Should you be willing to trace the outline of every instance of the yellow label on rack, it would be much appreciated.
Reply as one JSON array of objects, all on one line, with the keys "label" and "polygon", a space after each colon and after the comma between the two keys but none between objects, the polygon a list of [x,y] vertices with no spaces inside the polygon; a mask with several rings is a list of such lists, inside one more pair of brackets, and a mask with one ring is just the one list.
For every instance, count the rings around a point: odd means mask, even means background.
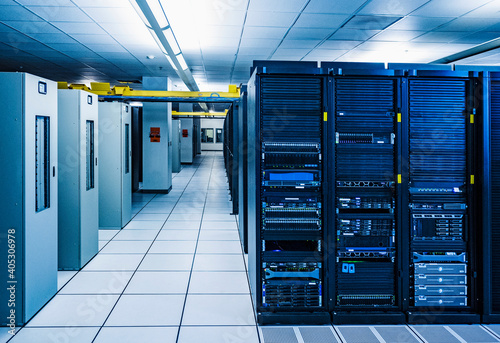
[{"label": "yellow label on rack", "polygon": [[471,185],[474,185],[475,181],[475,176],[473,175],[470,176],[470,181]]},{"label": "yellow label on rack", "polygon": [[401,113],[397,113],[397,121],[398,123],[402,122],[402,114]]},{"label": "yellow label on rack", "polygon": [[402,182],[402,175],[400,174],[398,174],[398,183],[401,184]]},{"label": "yellow label on rack", "polygon": [[328,112],[324,112],[324,122],[327,122]]},{"label": "yellow label on rack", "polygon": [[472,113],[470,116],[470,123],[473,124],[474,124],[474,119],[475,121],[474,116]]}]

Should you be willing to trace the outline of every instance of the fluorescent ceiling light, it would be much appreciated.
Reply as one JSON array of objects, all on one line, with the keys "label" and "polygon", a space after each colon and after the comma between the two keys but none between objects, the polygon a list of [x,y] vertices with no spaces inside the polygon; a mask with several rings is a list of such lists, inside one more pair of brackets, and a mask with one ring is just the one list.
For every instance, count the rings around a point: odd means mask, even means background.
[{"label": "fluorescent ceiling light", "polygon": [[170,27],[162,31],[164,34],[166,38],[168,43],[172,49],[175,55],[178,55],[181,51],[176,39],[173,33],[171,28]]},{"label": "fluorescent ceiling light", "polygon": [[188,68],[187,63],[186,63],[184,58],[182,54],[181,54],[177,55],[177,57],[178,61],[181,66],[182,70],[187,70]]},{"label": "fluorescent ceiling light", "polygon": [[150,30],[158,45],[167,58],[169,62],[178,75],[186,85],[190,91],[199,91],[199,88],[183,56],[172,29],[170,25],[163,7],[161,4],[161,0],[129,0],[132,4],[145,24]]},{"label": "fluorescent ceiling light", "polygon": [[168,54],[165,54],[166,57],[170,64],[176,72],[178,70],[176,66],[173,61]]},{"label": "fluorescent ceiling light", "polygon": [[[165,13],[161,4],[158,0],[146,0],[146,1],[154,16],[159,25],[161,29],[168,27],[169,27],[169,23]],[[150,22],[150,25],[152,28],[153,24],[152,26]]]}]

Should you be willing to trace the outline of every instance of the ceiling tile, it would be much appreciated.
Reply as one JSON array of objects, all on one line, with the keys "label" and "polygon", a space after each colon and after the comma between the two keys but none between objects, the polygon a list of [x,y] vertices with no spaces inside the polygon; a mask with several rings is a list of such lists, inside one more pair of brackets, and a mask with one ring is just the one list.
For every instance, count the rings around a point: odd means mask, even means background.
[{"label": "ceiling tile", "polygon": [[106,52],[113,52],[128,53],[122,46],[116,43],[112,44],[85,44],[87,48],[97,53]]},{"label": "ceiling tile", "polygon": [[72,34],[71,37],[83,44],[116,44],[116,42],[110,35],[106,34]]},{"label": "ceiling tile", "polygon": [[[212,26],[207,26],[203,28],[203,32],[199,33],[200,40],[206,39],[210,40],[222,38],[228,38],[233,37],[239,38],[241,35],[241,27],[237,26],[224,26],[210,25]],[[266,37],[261,37],[264,38]]]},{"label": "ceiling tile", "polygon": [[84,46],[78,43],[47,43],[47,45],[58,51],[64,52],[79,51],[85,52],[89,52],[89,49],[88,49]]},{"label": "ceiling tile", "polygon": [[389,51],[397,49],[401,47],[405,48],[404,47],[403,43],[399,42],[387,42],[367,41],[355,48],[358,50],[362,50],[383,51]]},{"label": "ceiling tile", "polygon": [[483,5],[492,0],[477,0],[473,1],[467,0],[455,0],[450,4],[450,0],[433,0],[428,3],[411,14],[413,15],[433,17],[458,17]]},{"label": "ceiling tile", "polygon": [[21,5],[28,6],[49,6],[53,7],[64,6],[74,6],[74,5],[71,0],[17,0]]},{"label": "ceiling tile", "polygon": [[351,29],[341,28],[333,35],[328,39],[335,40],[349,40],[362,41],[366,40],[370,38],[379,32],[381,31],[377,30],[369,30]]},{"label": "ceiling tile", "polygon": [[129,7],[119,8],[97,7],[87,7],[82,10],[95,21],[101,23],[139,23],[143,24],[138,14],[133,8]]},{"label": "ceiling tile", "polygon": [[459,31],[468,32],[472,32],[488,28],[486,27],[492,26],[498,23],[498,19],[490,18],[466,18],[462,17],[453,20],[448,23],[437,28],[436,31],[446,31],[455,32]]},{"label": "ceiling tile", "polygon": [[288,38],[284,40],[280,46],[280,48],[304,48],[311,49],[316,47],[321,41],[322,40],[302,40],[288,39]]},{"label": "ceiling tile", "polygon": [[216,40],[212,42],[208,42],[202,41],[200,43],[200,47],[201,45],[202,49],[206,47],[227,47],[234,48],[238,47],[240,40],[239,38],[226,38],[224,39]]},{"label": "ceiling tile", "polygon": [[54,22],[90,22],[93,20],[87,16],[82,10],[74,6],[72,7],[49,7],[30,6],[28,9],[47,21]]},{"label": "ceiling tile", "polygon": [[36,55],[38,51],[52,51],[54,50],[50,47],[44,44],[36,42],[24,42],[20,43],[16,43],[15,46],[18,49],[23,50],[27,52],[32,53]]},{"label": "ceiling tile", "polygon": [[288,39],[300,39],[311,40],[309,39],[318,40],[322,40],[326,38],[332,34],[335,30],[334,29],[314,28],[298,28],[292,27],[287,36]]},{"label": "ceiling tile", "polygon": [[276,12],[283,11],[283,9],[287,9],[287,11],[292,12],[300,12],[307,2],[307,0],[275,0],[271,1],[265,0],[251,0],[248,9],[252,11],[267,11]]},{"label": "ceiling tile", "polygon": [[468,32],[429,32],[412,40],[412,42],[436,43],[446,43],[463,37],[469,34]]},{"label": "ceiling tile", "polygon": [[402,19],[393,25],[392,25],[390,29],[404,30],[421,31],[430,31],[443,24],[450,22],[453,18],[439,17],[429,18],[413,16],[409,16]]},{"label": "ceiling tile", "polygon": [[116,59],[116,60],[125,59],[136,59],[130,53],[126,52],[98,52],[97,54],[110,61],[111,62]]},{"label": "ceiling tile", "polygon": [[392,15],[407,15],[430,1],[431,0],[423,0],[401,1],[374,0],[373,0],[370,2],[359,11],[359,14]]},{"label": "ceiling tile", "polygon": [[107,34],[104,30],[95,23],[80,23],[58,22],[54,22],[53,24],[60,29],[66,33],[71,34]]},{"label": "ceiling tile", "polygon": [[255,26],[278,27],[290,27],[293,23],[298,14],[294,12],[284,12],[254,11],[248,11],[245,26]]},{"label": "ceiling tile", "polygon": [[0,6],[19,6],[19,4],[15,2],[13,1],[15,0],[0,0]]},{"label": "ceiling tile", "polygon": [[0,23],[0,33],[5,33],[14,32],[16,31],[12,28],[8,26],[3,24],[4,23]]},{"label": "ceiling tile", "polygon": [[0,41],[6,43],[10,45],[17,44],[15,43],[36,42],[33,39],[23,34],[15,32],[14,32],[9,33],[0,35]]},{"label": "ceiling tile", "polygon": [[403,17],[386,16],[356,15],[349,20],[342,28],[351,29],[374,30],[383,30],[396,22]]},{"label": "ceiling tile", "polygon": [[423,34],[423,32],[421,31],[412,31],[398,30],[388,29],[381,32],[375,36],[371,38],[371,40],[378,41],[395,41],[399,42],[412,40],[413,39]]},{"label": "ceiling tile", "polygon": [[108,33],[112,35],[118,34],[123,35],[128,35],[126,34],[135,35],[137,34],[137,30],[139,30],[143,31],[142,34],[146,35],[148,32],[147,28],[143,25],[138,26],[136,25],[129,25],[125,22],[122,22],[118,23],[99,23],[102,28]]},{"label": "ceiling tile", "polygon": [[321,13],[344,14],[349,14],[353,13],[364,4],[367,0],[357,0],[343,1],[321,0],[311,0],[308,5],[304,11],[306,13]]},{"label": "ceiling tile", "polygon": [[465,13],[465,17],[469,17],[490,18],[500,18],[500,1],[493,1],[491,2],[486,4],[466,14]]},{"label": "ceiling tile", "polygon": [[[253,55],[257,53],[256,49],[255,48],[245,47],[240,47],[239,51],[238,52],[238,56],[245,55]],[[273,52],[276,49],[277,45],[276,46],[264,47],[258,49],[258,54],[263,55],[261,54],[265,54],[267,56]]]},{"label": "ceiling tile", "polygon": [[307,55],[304,59],[305,60],[317,60],[330,61],[334,60],[344,54],[350,50],[343,50],[315,49]]},{"label": "ceiling tile", "polygon": [[47,33],[49,34],[41,33],[36,33],[32,34],[29,34],[29,36],[36,40],[41,42],[44,43],[76,43],[74,39],[73,39],[67,35],[62,33],[57,34],[53,34]]},{"label": "ceiling tile", "polygon": [[21,6],[0,6],[0,21],[10,20],[15,21],[29,21],[27,22],[36,21],[43,21],[43,19],[29,11],[29,10]]},{"label": "ceiling tile", "polygon": [[54,33],[62,33],[59,29],[49,23],[42,21],[33,22],[19,21],[3,21],[4,24],[9,26],[21,32],[30,34],[33,33],[43,33],[47,34]]},{"label": "ceiling tile", "polygon": [[242,47],[243,48],[254,48],[253,51],[257,50],[256,48],[260,48],[275,47],[279,44],[281,40],[279,39],[252,39],[246,38],[248,39],[242,39],[240,45],[240,51]]},{"label": "ceiling tile", "polygon": [[100,0],[72,0],[76,5],[83,8],[92,7],[130,7],[131,5],[128,1],[118,0],[108,0],[104,1]]},{"label": "ceiling tile", "polygon": [[475,33],[474,33],[458,39],[454,42],[458,43],[479,44],[495,39],[500,38],[500,32],[477,32]]},{"label": "ceiling tile", "polygon": [[341,26],[345,22],[349,19],[349,15],[335,14],[314,14],[302,13],[293,27],[300,28],[324,28],[335,29]]},{"label": "ceiling tile", "polygon": [[363,42],[364,41],[346,40],[327,40],[320,46],[316,49],[322,49],[343,50],[349,50],[354,48]]},{"label": "ceiling tile", "polygon": [[245,19],[246,11],[237,11],[233,10],[224,12],[224,13],[213,10],[203,11],[202,18],[204,25],[217,25],[232,26],[236,26],[243,25]]},{"label": "ceiling tile", "polygon": [[253,27],[245,26],[242,37],[243,39],[252,38],[250,39],[259,38],[282,39],[285,34],[287,30],[286,28],[266,27]]}]

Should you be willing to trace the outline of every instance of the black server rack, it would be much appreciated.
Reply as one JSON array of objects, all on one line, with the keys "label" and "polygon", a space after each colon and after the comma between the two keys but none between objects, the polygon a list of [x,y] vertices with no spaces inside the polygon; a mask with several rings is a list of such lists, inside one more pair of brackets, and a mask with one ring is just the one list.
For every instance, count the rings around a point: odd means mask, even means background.
[{"label": "black server rack", "polygon": [[365,71],[365,76],[336,76],[333,93],[335,108],[333,147],[332,153],[333,167],[330,176],[335,182],[331,185],[334,197],[330,205],[335,218],[330,224],[335,234],[335,253],[329,256],[330,261],[335,260],[335,266],[331,271],[335,285],[334,309],[332,318],[334,323],[401,323],[406,320],[401,310],[400,295],[399,247],[400,235],[398,215],[400,186],[398,182],[398,121],[400,117],[399,82],[397,78],[386,76],[378,77],[369,75],[369,71]]},{"label": "black server rack", "polygon": [[238,148],[239,140],[238,123],[239,101],[234,101],[228,110],[226,116],[224,123],[224,139],[223,150],[226,172],[228,179],[229,188],[232,204],[232,214],[238,214],[238,199],[239,201],[238,192]]},{"label": "black server rack", "polygon": [[498,253],[500,246],[500,71],[493,72],[483,71],[479,78],[480,92],[478,104],[482,109],[483,116],[477,121],[481,128],[482,133],[481,140],[481,153],[482,158],[481,163],[484,167],[482,171],[482,199],[481,203],[482,213],[483,240],[481,249],[483,253],[482,268],[481,273],[483,281],[483,298],[482,321],[486,323],[500,323],[500,260]]},{"label": "black server rack", "polygon": [[249,96],[249,122],[255,122],[248,130],[249,158],[249,271],[253,297],[259,324],[278,323],[301,323],[318,324],[330,322],[325,295],[327,272],[324,250],[326,246],[325,190],[326,185],[324,159],[327,153],[325,145],[327,132],[325,120],[327,104],[327,77],[319,75],[300,75],[299,71],[282,75],[272,73],[269,68],[256,67],[248,86]]},{"label": "black server rack", "polygon": [[239,137],[238,148],[238,208],[238,224],[240,236],[240,239],[244,253],[248,254],[248,174],[248,148],[247,144],[248,126],[250,124],[247,119],[247,86],[243,84],[240,88],[240,104],[238,114],[238,133]]},{"label": "black server rack", "polygon": [[475,248],[477,231],[475,226],[473,185],[474,181],[473,145],[474,133],[473,81],[461,73],[437,71],[416,72],[404,79],[405,108],[403,122],[406,132],[402,163],[407,172],[403,174],[405,193],[402,209],[402,215],[410,233],[408,259],[410,268],[407,277],[409,290],[407,307],[408,321],[412,323],[474,323],[479,321],[476,311],[476,273]]}]

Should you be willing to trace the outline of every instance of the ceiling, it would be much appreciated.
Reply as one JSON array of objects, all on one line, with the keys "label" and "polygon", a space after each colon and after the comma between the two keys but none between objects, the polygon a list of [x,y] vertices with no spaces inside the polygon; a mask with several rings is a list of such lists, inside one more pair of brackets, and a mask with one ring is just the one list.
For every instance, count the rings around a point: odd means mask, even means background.
[{"label": "ceiling", "polygon": [[[229,84],[247,83],[251,62],[256,59],[319,61],[409,62],[428,63],[465,50],[500,37],[500,0],[243,0],[161,0],[186,61],[201,91],[226,91]],[[132,81],[140,81],[143,76],[170,76],[175,89],[186,90],[128,0],[0,0],[0,71],[25,71],[55,80],[76,83]],[[500,65],[500,50],[493,50],[458,62],[462,63]],[[133,84],[132,88],[141,88],[141,84]]]}]

